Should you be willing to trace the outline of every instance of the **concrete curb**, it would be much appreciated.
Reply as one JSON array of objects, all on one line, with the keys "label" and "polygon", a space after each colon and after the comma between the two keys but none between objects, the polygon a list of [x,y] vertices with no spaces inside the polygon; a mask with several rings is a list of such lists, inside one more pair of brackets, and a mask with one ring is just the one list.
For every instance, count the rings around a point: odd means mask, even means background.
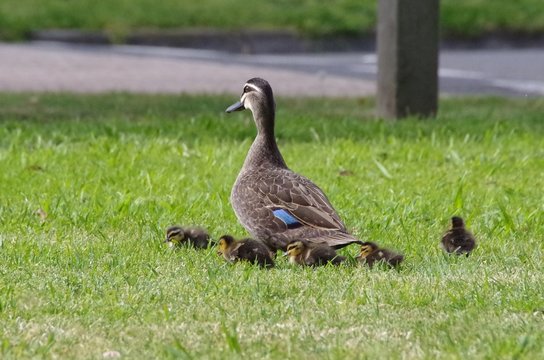
[{"label": "concrete curb", "polygon": [[361,50],[372,51],[375,47],[374,34],[358,37],[338,37],[305,38],[292,31],[245,30],[239,31],[230,31],[207,29],[157,30],[142,30],[133,32],[124,36],[117,36],[103,32],[57,29],[32,32],[29,40],[90,44],[109,44],[146,45],[187,48],[224,51],[243,54],[276,53],[331,52]]},{"label": "concrete curb", "polygon": [[[155,30],[140,30],[124,35],[95,31],[56,29],[36,31],[30,34],[30,40],[88,44],[113,44],[146,45],[200,49],[223,51],[246,54],[275,53],[334,52],[349,51],[375,51],[376,45],[375,34],[370,34],[353,37],[343,36],[329,36],[318,38],[310,38],[302,36],[293,31],[279,30],[250,30],[230,31],[210,29],[177,29]],[[509,32],[484,34],[473,38],[446,38],[441,41],[441,49],[490,49],[544,47],[544,34],[510,33]]]}]

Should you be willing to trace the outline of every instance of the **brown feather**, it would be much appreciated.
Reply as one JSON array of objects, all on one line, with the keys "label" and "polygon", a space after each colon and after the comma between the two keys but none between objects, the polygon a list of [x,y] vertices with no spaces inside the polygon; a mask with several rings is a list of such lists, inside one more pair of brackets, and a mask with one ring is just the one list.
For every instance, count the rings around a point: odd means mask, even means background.
[{"label": "brown feather", "polygon": [[463,219],[456,216],[452,218],[452,228],[444,233],[441,240],[442,248],[448,253],[452,253],[458,255],[466,254],[467,257],[476,246],[476,241],[474,235],[466,229]]}]

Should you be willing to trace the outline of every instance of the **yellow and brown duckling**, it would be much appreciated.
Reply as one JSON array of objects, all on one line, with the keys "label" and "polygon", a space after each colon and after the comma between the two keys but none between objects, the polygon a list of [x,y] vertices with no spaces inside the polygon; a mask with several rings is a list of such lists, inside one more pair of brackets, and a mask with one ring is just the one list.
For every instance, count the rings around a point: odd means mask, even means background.
[{"label": "yellow and brown duckling", "polygon": [[404,259],[403,255],[394,252],[386,249],[380,248],[376,243],[372,242],[364,242],[361,246],[360,254],[357,256],[357,260],[361,263],[367,265],[372,268],[374,264],[378,262],[382,262],[387,264],[392,267],[398,266]]},{"label": "yellow and brown duckling", "polygon": [[337,255],[335,249],[325,244],[313,244],[300,240],[292,242],[287,246],[287,256],[289,256],[289,262],[293,264],[297,264],[305,266],[319,266],[329,264],[337,265],[341,263],[345,260],[345,257]]},{"label": "yellow and brown duckling", "polygon": [[452,225],[451,229],[446,232],[443,236],[441,241],[442,247],[447,253],[453,253],[459,255],[466,254],[467,257],[476,246],[476,242],[473,234],[466,229],[465,224],[462,218],[457,216],[451,218]]},{"label": "yellow and brown duckling", "polygon": [[247,261],[256,264],[262,267],[274,267],[273,253],[269,249],[263,242],[248,238],[236,241],[231,235],[224,235],[220,237],[218,245],[218,254],[224,257],[228,262]]},{"label": "yellow and brown duckling", "polygon": [[207,248],[209,244],[210,240],[209,233],[208,235],[207,231],[199,227],[193,227],[183,228],[179,226],[169,226],[166,231],[166,237],[165,241],[172,248],[180,246],[184,244],[189,244],[196,248]]}]

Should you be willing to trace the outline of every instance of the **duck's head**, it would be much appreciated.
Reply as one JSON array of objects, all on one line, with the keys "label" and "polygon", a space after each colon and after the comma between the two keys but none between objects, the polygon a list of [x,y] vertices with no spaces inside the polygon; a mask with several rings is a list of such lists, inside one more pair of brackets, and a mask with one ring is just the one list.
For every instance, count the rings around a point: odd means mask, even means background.
[{"label": "duck's head", "polygon": [[256,114],[273,115],[275,111],[275,104],[272,89],[269,83],[265,80],[261,78],[251,78],[244,85],[240,101],[230,106],[226,110],[227,113],[247,109],[251,110],[254,115]]},{"label": "duck's head", "polygon": [[233,237],[229,235],[224,235],[220,237],[218,244],[218,249],[217,253],[220,255],[222,255],[234,242],[235,241]]},{"label": "duck's head", "polygon": [[370,242],[364,242],[361,246],[359,257],[364,259],[365,258],[367,257],[373,252],[377,249],[378,249],[378,245],[376,243]]},{"label": "duck's head", "polygon": [[452,226],[452,228],[462,228],[465,226],[464,222],[462,218],[457,216],[455,216],[451,218]]},{"label": "duck's head", "polygon": [[301,241],[294,241],[287,246],[287,255],[290,257],[295,257],[301,254],[305,248],[307,246]]},{"label": "duck's head", "polygon": [[172,226],[166,229],[166,237],[165,242],[169,244],[171,247],[174,246],[179,245],[186,240],[185,237],[184,229],[179,226]]}]

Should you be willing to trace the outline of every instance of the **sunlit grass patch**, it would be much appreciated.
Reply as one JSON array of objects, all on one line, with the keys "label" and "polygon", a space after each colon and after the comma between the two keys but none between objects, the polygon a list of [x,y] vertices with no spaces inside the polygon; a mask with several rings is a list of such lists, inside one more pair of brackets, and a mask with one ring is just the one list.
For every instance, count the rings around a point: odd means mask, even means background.
[{"label": "sunlit grass patch", "polygon": [[[247,264],[229,265],[217,256],[215,248],[199,251],[186,247],[172,252],[163,243],[165,227],[177,223],[205,226],[216,240],[221,234],[246,235],[233,214],[227,197],[255,132],[249,112],[228,116],[222,112],[232,97],[33,94],[1,94],[0,99],[0,351],[2,358],[58,357],[65,358],[100,358],[114,354],[129,358],[294,358],[507,357],[542,358],[544,300],[541,296],[544,222],[543,218],[544,104],[541,100],[443,99],[439,118],[432,120],[409,119],[395,124],[373,119],[373,100],[278,100],[277,140],[289,166],[320,184],[350,229],[362,239],[368,239],[403,253],[406,260],[398,270],[348,265],[310,269],[289,265],[285,258],[278,259],[277,268],[267,271]],[[437,245],[453,214],[462,215],[478,240],[478,247],[469,258],[445,256]],[[359,250],[354,246],[340,252],[353,258]]]}]

